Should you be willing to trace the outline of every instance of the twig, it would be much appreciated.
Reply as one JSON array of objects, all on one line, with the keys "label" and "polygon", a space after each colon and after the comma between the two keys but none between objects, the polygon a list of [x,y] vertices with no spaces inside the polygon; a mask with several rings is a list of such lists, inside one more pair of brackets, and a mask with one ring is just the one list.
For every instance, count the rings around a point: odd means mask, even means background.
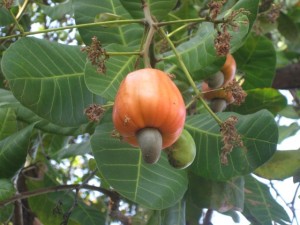
[{"label": "twig", "polygon": [[289,203],[285,201],[285,200],[278,191],[275,187],[272,181],[270,181],[270,187],[275,191],[277,198],[278,196],[291,211],[293,215],[293,218],[291,222],[293,222],[293,220],[296,220],[296,223],[299,225],[299,224],[295,210],[295,207],[294,207],[297,196],[297,193],[300,187],[300,185],[299,183],[295,191],[292,201]]},{"label": "twig", "polygon": [[213,210],[212,209],[208,209],[206,213],[204,218],[203,225],[210,225],[211,223],[211,219],[213,214]]},{"label": "twig", "polygon": [[13,221],[15,225],[24,225],[23,218],[23,211],[22,204],[20,200],[19,200],[15,202],[14,213]]},{"label": "twig", "polygon": [[110,196],[110,203],[109,207],[110,211],[110,216],[115,219],[119,220],[123,225],[131,225],[132,223],[130,217],[125,216],[119,209],[120,197],[118,193],[114,192],[115,194]]},{"label": "twig", "polygon": [[4,207],[18,200],[26,199],[30,197],[38,196],[44,194],[62,191],[78,189],[86,189],[100,192],[110,197],[110,196],[115,195],[114,192],[108,190],[101,187],[94,186],[85,184],[74,184],[70,185],[62,185],[50,187],[39,189],[32,191],[21,192],[10,198],[2,201],[0,201],[0,208]]},{"label": "twig", "polygon": [[96,22],[83,24],[73,25],[55,28],[38,31],[29,32],[25,32],[22,34],[18,34],[1,37],[0,36],[0,40],[10,39],[13,38],[22,36],[26,36],[38,34],[46,33],[64,30],[78,28],[91,27],[105,25],[109,25],[113,24],[116,25],[120,25],[136,23],[144,24],[144,20],[138,19],[131,19],[129,20],[122,20],[112,21]]},{"label": "twig", "polygon": [[196,94],[196,98],[201,101],[201,102],[206,109],[219,125],[220,125],[223,123],[221,119],[213,112],[206,102],[202,97],[202,94],[197,87],[193,79],[183,61],[181,56],[178,52],[176,48],[171,40],[168,36],[163,30],[164,29],[160,28],[158,29],[161,35],[166,39],[174,53],[180,65],[180,66],[193,89]]},{"label": "twig", "polygon": [[72,205],[66,213],[64,213],[63,218],[63,222],[62,220],[61,225],[67,225],[70,217],[73,211],[78,205],[78,198],[79,188],[76,188],[76,191],[73,203]]},{"label": "twig", "polygon": [[299,183],[296,189],[292,200],[290,204],[290,208],[293,214],[293,218],[291,222],[293,223],[294,219],[295,220],[297,225],[299,225],[299,222],[295,211],[295,207],[293,206],[295,206],[295,202],[298,196],[297,195],[298,192],[300,188],[300,183]]},{"label": "twig", "polygon": [[150,9],[148,5],[145,1],[141,0],[144,13],[145,19],[146,24],[149,28],[146,39],[144,43],[142,54],[143,56],[145,67],[151,68],[151,64],[149,56],[149,52],[150,46],[152,42],[154,34],[157,28],[156,23],[153,19],[151,15]]}]

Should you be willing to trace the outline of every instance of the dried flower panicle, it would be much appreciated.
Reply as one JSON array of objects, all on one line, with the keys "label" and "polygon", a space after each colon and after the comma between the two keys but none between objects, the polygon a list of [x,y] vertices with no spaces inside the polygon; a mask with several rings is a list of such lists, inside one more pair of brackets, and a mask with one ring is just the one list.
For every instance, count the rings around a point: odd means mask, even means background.
[{"label": "dried flower panicle", "polygon": [[[238,31],[239,27],[240,24],[236,22],[237,17],[242,14],[249,14],[249,12],[242,8],[240,8],[240,9],[232,11],[230,14],[224,21],[219,29],[216,37],[214,43],[217,55],[220,56],[225,56],[229,53],[230,47],[231,36],[228,30],[229,26],[233,31]],[[246,20],[245,23],[249,23]]]},{"label": "dried flower panicle", "polygon": [[101,47],[103,46],[101,44],[98,40],[96,36],[95,36],[92,38],[92,42],[90,46],[83,47],[80,51],[87,52],[88,58],[92,64],[92,65],[97,66],[97,72],[102,73],[106,73],[106,69],[105,62],[109,57],[109,55],[107,54],[105,49]]},{"label": "dried flower panicle", "polygon": [[223,5],[225,4],[227,0],[222,0],[218,1],[210,1],[212,2],[208,3],[209,11],[210,18],[213,20],[215,20],[220,13]]},{"label": "dried flower panicle", "polygon": [[220,56],[226,56],[229,52],[230,48],[230,44],[231,36],[228,31],[226,25],[222,26],[222,31],[218,31],[217,37],[215,39],[214,44],[216,51],[217,55]]},{"label": "dried flower panicle", "polygon": [[232,151],[234,147],[244,147],[243,140],[242,142],[241,136],[237,131],[235,125],[237,124],[238,120],[239,119],[235,116],[230,116],[227,120],[222,123],[220,130],[222,138],[223,145],[221,154],[220,159],[221,163],[225,165],[229,164],[228,163],[228,154]]},{"label": "dried flower panicle", "polygon": [[234,79],[226,85],[224,87],[225,92],[231,92],[234,99],[233,105],[240,105],[244,102],[247,95],[247,94],[242,88],[236,80]]},{"label": "dried flower panicle", "polygon": [[270,8],[266,13],[266,17],[269,22],[274,23],[275,23],[279,16],[280,16],[280,12],[282,8],[282,5],[280,4],[272,4]]},{"label": "dried flower panicle", "polygon": [[93,104],[91,105],[84,110],[84,112],[90,121],[95,122],[99,122],[102,117],[105,110],[104,109],[101,105]]},{"label": "dried flower panicle", "polygon": [[13,0],[3,0],[1,4],[0,3],[0,8],[4,6],[4,8],[9,9],[10,9],[13,3]]}]

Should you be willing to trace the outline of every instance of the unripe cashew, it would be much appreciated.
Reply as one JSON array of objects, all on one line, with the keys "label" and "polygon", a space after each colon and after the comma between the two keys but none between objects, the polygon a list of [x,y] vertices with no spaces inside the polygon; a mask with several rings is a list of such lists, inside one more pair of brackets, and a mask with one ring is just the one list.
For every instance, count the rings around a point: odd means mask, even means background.
[{"label": "unripe cashew", "polygon": [[210,108],[211,108],[213,112],[221,112],[225,110],[227,106],[227,103],[225,99],[219,98],[214,98],[216,99],[212,99],[210,104]]},{"label": "unripe cashew", "polygon": [[219,88],[223,85],[224,81],[224,76],[223,72],[219,71],[218,72],[208,78],[206,81],[209,87],[210,88],[212,89]]}]

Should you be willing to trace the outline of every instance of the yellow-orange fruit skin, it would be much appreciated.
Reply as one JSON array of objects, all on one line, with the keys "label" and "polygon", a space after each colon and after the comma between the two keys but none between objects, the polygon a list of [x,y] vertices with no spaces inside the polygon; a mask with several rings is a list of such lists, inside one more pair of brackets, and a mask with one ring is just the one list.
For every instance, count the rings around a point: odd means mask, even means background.
[{"label": "yellow-orange fruit skin", "polygon": [[[202,88],[203,96],[206,100],[210,101],[214,99],[225,99],[228,104],[234,103],[234,99],[231,92],[227,92],[224,90],[214,90],[214,88],[210,88],[207,83],[208,82],[202,82]],[[236,64],[235,60],[231,54],[226,55],[226,60],[221,70],[224,76],[224,81],[221,87],[225,86],[234,79],[236,71]]]},{"label": "yellow-orange fruit skin", "polygon": [[162,148],[165,148],[171,145],[177,140],[181,133],[184,125],[186,114],[185,105],[180,91],[167,74],[157,69],[145,68],[129,73],[121,83],[115,99],[113,110],[113,122],[116,129],[125,141],[134,146],[139,146],[136,136],[137,132],[144,128],[154,128],[158,129],[162,136]]},{"label": "yellow-orange fruit skin", "polygon": [[224,81],[223,86],[227,84],[234,79],[236,72],[236,62],[232,55],[231,54],[227,54],[225,63],[221,69],[224,75]]}]

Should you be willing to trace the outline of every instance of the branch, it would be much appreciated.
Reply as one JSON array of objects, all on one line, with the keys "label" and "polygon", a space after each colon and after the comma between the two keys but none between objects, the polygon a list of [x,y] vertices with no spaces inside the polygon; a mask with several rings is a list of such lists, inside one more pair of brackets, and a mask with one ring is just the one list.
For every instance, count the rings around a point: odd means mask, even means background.
[{"label": "branch", "polygon": [[143,0],[142,1],[142,5],[145,18],[145,23],[148,27],[149,28],[146,39],[144,44],[142,53],[144,61],[145,67],[151,68],[151,64],[149,56],[149,52],[151,43],[152,43],[153,37],[157,28],[156,23],[156,21],[154,21],[151,14],[150,9],[147,3]]},{"label": "branch", "polygon": [[273,81],[272,87],[276,89],[293,89],[300,88],[300,62],[296,63],[290,64],[282,68],[277,69],[275,77]]},{"label": "branch", "polygon": [[102,192],[104,194],[110,197],[115,196],[114,192],[107,190],[103,188],[85,184],[74,184],[72,185],[62,185],[44,188],[43,189],[39,189],[32,191],[28,191],[19,193],[12,197],[8,199],[1,201],[0,202],[0,208],[4,207],[18,200],[26,199],[27,198],[49,193],[62,191],[76,189],[85,189]]},{"label": "branch", "polygon": [[206,213],[204,218],[203,225],[207,225],[211,224],[211,219],[213,214],[213,210],[212,209],[208,209]]}]

